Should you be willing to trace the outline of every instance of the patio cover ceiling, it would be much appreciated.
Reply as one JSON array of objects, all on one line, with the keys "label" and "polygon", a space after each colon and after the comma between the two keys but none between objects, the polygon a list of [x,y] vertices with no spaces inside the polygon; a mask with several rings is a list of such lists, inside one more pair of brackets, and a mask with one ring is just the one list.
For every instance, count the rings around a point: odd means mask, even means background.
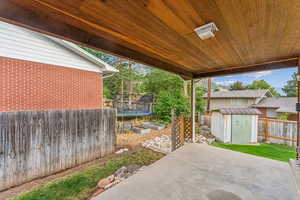
[{"label": "patio cover ceiling", "polygon": [[[293,67],[297,66],[300,53],[300,0],[294,0],[164,0],[34,0],[5,0],[0,2],[0,20],[19,25],[41,32],[130,59],[178,74],[187,79],[224,75],[273,69]],[[197,27],[208,23],[214,21],[220,31],[216,33],[216,37],[205,40],[201,40],[193,30]]]}]

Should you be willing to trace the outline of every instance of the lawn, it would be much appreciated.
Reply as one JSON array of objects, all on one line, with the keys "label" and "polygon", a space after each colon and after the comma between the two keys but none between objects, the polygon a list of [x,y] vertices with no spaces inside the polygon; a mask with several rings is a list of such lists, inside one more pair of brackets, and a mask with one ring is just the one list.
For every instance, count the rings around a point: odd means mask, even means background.
[{"label": "lawn", "polygon": [[148,150],[141,150],[134,153],[127,153],[117,158],[112,159],[101,165],[100,164],[91,166],[83,171],[74,174],[67,177],[48,184],[32,191],[27,193],[22,194],[14,198],[14,200],[82,200],[86,199],[96,190],[97,184],[99,180],[112,174],[118,169],[123,166],[127,166],[132,164],[136,164],[141,166],[150,164],[163,157],[164,155],[160,153],[155,152]]},{"label": "lawn", "polygon": [[245,153],[254,155],[268,158],[285,162],[288,162],[290,158],[295,158],[296,154],[294,148],[292,147],[282,145],[274,144],[267,144],[263,143],[259,145],[245,145],[227,144],[216,142],[211,145],[218,147],[231,150]]}]

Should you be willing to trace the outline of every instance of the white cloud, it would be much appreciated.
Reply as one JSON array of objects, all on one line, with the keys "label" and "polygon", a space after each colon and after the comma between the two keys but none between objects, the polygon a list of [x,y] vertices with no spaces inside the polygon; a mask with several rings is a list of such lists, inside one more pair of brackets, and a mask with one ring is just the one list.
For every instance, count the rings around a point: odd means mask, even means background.
[{"label": "white cloud", "polygon": [[266,76],[272,74],[272,71],[261,71],[259,72],[251,73],[246,75],[247,77],[252,78],[258,78]]},{"label": "white cloud", "polygon": [[237,81],[233,80],[226,80],[224,81],[216,81],[214,82],[218,85],[228,86],[234,83],[235,82]]}]

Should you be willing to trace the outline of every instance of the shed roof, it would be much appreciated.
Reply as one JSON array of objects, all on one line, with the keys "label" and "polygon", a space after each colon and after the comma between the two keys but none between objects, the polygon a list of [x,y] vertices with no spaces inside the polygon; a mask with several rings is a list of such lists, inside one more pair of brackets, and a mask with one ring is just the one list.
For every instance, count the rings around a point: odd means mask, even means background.
[{"label": "shed roof", "polygon": [[[261,89],[263,90],[238,90],[226,91],[222,91],[212,92],[211,94],[211,98],[259,98],[265,96],[272,96],[272,95],[269,90]],[[204,97],[207,98],[207,94],[205,94]]]},{"label": "shed roof", "polygon": [[257,109],[253,108],[222,108],[214,111],[218,111],[224,115],[258,115],[262,113]]},{"label": "shed roof", "polygon": [[[164,1],[156,0],[139,1],[135,0],[127,1],[111,0],[107,1],[91,0],[63,1],[59,0],[11,0],[1,1],[0,12],[0,20],[19,25],[54,36],[118,55],[152,66],[176,73],[187,78],[197,78],[204,77],[291,67],[297,67],[300,52],[299,27],[300,13],[300,0],[292,0],[288,3],[284,0],[265,1],[259,0],[245,0],[241,1],[229,0],[192,0],[180,1],[168,0]],[[198,27],[214,21],[219,30],[212,39],[201,40],[194,30]]]}]

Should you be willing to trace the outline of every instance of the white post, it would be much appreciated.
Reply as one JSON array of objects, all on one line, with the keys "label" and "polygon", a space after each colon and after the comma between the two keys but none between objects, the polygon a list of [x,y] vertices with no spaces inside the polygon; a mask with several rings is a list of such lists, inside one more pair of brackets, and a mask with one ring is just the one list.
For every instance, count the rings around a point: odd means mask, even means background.
[{"label": "white post", "polygon": [[192,127],[192,140],[194,144],[195,142],[195,81],[193,78],[191,81],[191,111]]}]

